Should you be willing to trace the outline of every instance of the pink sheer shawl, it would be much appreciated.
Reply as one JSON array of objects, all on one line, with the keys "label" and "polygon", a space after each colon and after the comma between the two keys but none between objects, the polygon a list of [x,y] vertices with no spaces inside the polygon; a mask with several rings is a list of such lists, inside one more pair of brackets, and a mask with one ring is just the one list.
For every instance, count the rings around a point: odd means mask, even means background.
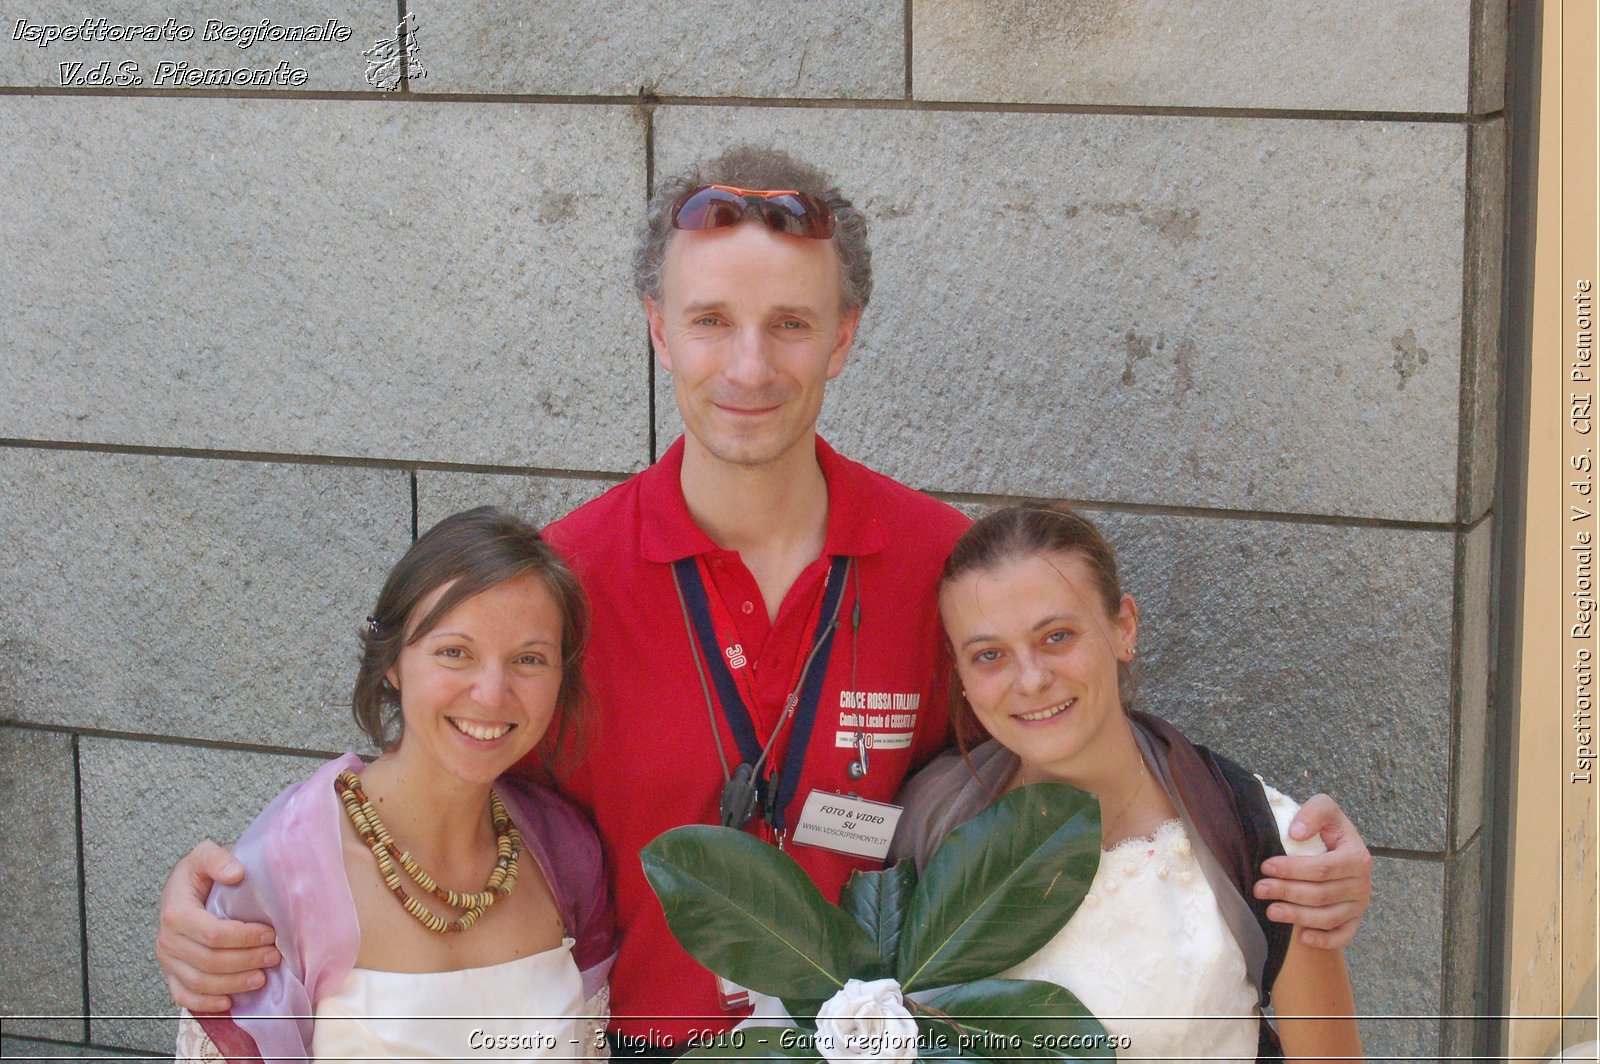
[{"label": "pink sheer shawl", "polygon": [[[254,821],[232,849],[247,871],[239,887],[214,887],[207,905],[211,913],[232,919],[263,922],[275,927],[282,963],[268,971],[265,987],[235,996],[233,1011],[195,1017],[221,1052],[230,1060],[308,1060],[315,1003],[344,984],[359,954],[359,922],[343,869],[340,821],[344,815],[333,787],[334,776],[347,769],[360,773],[364,764],[354,754],[347,754],[323,765],[312,777],[281,792]],[[615,934],[598,840],[586,818],[550,789],[507,776],[495,785],[554,894],[565,926],[574,939],[573,956],[582,974],[585,999],[592,998],[604,985],[615,951]]]}]

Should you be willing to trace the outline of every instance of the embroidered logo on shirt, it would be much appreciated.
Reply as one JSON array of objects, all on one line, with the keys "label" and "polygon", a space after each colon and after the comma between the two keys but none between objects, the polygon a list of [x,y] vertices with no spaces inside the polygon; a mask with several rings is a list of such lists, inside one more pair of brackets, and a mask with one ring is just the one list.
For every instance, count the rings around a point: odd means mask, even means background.
[{"label": "embroidered logo on shirt", "polygon": [[736,644],[725,649],[724,653],[733,669],[738,669],[743,667],[747,663],[747,659],[742,650],[742,644]]},{"label": "embroidered logo on shirt", "polygon": [[840,712],[835,744],[839,748],[853,748],[862,741],[869,749],[886,750],[908,749],[911,745],[920,709],[921,692],[840,691],[839,698]]}]

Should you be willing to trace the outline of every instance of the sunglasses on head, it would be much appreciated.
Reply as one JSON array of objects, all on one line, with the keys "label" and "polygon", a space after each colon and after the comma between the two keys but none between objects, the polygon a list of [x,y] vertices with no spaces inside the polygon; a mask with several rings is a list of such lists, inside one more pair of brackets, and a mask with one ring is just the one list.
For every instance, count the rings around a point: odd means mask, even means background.
[{"label": "sunglasses on head", "polygon": [[672,212],[672,225],[679,230],[707,230],[738,225],[752,215],[774,232],[815,239],[830,239],[834,233],[835,224],[833,214],[825,204],[809,195],[793,190],[752,190],[723,185],[709,185],[690,190],[676,204]]}]

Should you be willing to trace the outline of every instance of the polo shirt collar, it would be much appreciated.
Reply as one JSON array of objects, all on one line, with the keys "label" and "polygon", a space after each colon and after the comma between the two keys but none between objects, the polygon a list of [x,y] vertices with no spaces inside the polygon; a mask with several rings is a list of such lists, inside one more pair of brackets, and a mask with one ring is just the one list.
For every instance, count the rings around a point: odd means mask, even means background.
[{"label": "polo shirt collar", "polygon": [[[647,562],[671,563],[684,558],[722,550],[692,519],[682,492],[681,475],[685,444],[681,435],[656,463],[640,474],[640,553]],[[825,556],[866,556],[885,548],[888,536],[871,470],[838,454],[819,436],[816,440],[817,458],[828,487],[829,508],[828,523],[823,552]]]}]

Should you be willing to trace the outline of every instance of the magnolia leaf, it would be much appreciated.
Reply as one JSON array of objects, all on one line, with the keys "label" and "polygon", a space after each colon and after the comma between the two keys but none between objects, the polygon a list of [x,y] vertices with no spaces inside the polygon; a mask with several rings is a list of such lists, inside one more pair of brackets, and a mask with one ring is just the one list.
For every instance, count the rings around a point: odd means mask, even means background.
[{"label": "magnolia leaf", "polygon": [[914,862],[905,860],[881,872],[854,872],[842,890],[840,906],[860,923],[874,944],[883,963],[881,972],[869,978],[878,978],[892,974],[895,965],[907,903],[917,883],[917,875]]},{"label": "magnolia leaf", "polygon": [[712,1035],[710,1044],[693,1048],[679,1059],[750,1060],[817,1060],[822,1059],[812,1046],[814,1035],[789,1027],[752,1027],[719,1032]]},{"label": "magnolia leaf", "polygon": [[849,979],[880,964],[876,950],[854,919],[828,902],[795,861],[772,846],[742,832],[728,828],[694,825],[668,830],[640,850],[644,873],[661,901],[669,927],[681,946],[706,968],[756,992],[801,1000],[828,998]]},{"label": "magnolia leaf", "polygon": [[[815,1030],[819,1011],[829,998],[813,999],[800,998],[794,995],[789,995],[780,999],[791,1019],[800,1027],[810,1031]],[[863,976],[852,976],[857,979]]]},{"label": "magnolia leaf", "polygon": [[1072,993],[1055,984],[1039,981],[988,979],[953,988],[918,1006],[916,1016],[925,1058],[942,1058],[947,1054],[968,1060],[977,1059],[999,1062],[1032,1059],[1068,1061],[1116,1059],[1104,1028]]},{"label": "magnolia leaf", "polygon": [[949,835],[928,862],[907,905],[896,968],[900,984],[907,992],[988,978],[1031,956],[1064,926],[1089,889],[1098,868],[1101,836],[1098,804],[1093,797],[1068,785],[1051,783],[1017,788]]}]

